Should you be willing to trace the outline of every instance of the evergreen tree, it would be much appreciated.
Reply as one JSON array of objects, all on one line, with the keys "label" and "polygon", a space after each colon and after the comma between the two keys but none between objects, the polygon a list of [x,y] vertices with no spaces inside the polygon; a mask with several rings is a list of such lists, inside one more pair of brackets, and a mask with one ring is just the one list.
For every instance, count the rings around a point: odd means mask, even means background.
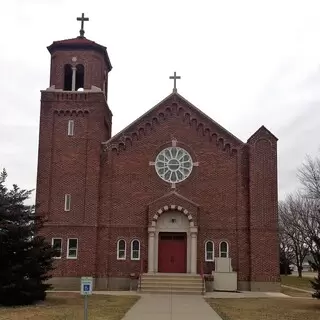
[{"label": "evergreen tree", "polygon": [[53,268],[53,264],[55,252],[52,248],[38,232],[43,225],[43,219],[35,215],[35,206],[28,206],[23,203],[28,199],[32,191],[22,190],[16,185],[9,191],[5,186],[5,182],[7,175],[5,169],[0,175],[0,305],[24,305],[33,303],[45,299],[47,290],[52,287],[48,284],[44,282],[50,278],[48,274]]},{"label": "evergreen tree", "polygon": [[313,255],[314,261],[309,261],[310,264],[313,270],[317,271],[317,278],[316,276],[312,282],[311,280],[312,287],[315,291],[312,296],[315,298],[320,299],[320,237],[313,237],[314,247],[316,251],[312,253],[314,254]]}]

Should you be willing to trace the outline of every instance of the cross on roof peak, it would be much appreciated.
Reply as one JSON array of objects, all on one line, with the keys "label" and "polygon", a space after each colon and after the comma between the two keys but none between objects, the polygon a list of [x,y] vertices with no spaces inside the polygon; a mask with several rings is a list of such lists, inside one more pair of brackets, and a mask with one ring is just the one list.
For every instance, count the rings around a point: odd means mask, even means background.
[{"label": "cross on roof peak", "polygon": [[81,21],[80,37],[84,37],[84,32],[85,34],[84,27],[84,21],[89,21],[89,18],[84,16],[84,13],[82,13],[81,17],[77,17],[77,21]]},{"label": "cross on roof peak", "polygon": [[173,79],[174,81],[174,85],[173,92],[176,93],[177,91],[176,85],[176,81],[177,79],[181,79],[181,76],[177,76],[175,71],[174,74],[174,75],[169,77],[169,79]]}]

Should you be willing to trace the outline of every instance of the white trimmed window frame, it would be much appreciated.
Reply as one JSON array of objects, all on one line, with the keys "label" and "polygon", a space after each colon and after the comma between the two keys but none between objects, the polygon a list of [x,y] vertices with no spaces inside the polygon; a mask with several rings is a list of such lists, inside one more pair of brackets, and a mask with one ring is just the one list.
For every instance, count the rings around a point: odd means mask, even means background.
[{"label": "white trimmed window frame", "polygon": [[[78,250],[79,242],[78,238],[68,238],[67,245],[67,259],[77,259],[78,257]],[[77,242],[76,247],[71,247],[70,249],[70,240],[76,240]],[[70,250],[75,250],[75,256],[71,256],[70,254]]]},{"label": "white trimmed window frame", "polygon": [[62,257],[62,251],[63,239],[61,238],[54,237],[53,239],[52,237],[51,244],[52,248],[54,248],[54,244],[55,240],[60,240],[60,256],[55,256],[54,259],[61,259]]},{"label": "white trimmed window frame", "polygon": [[[219,244],[219,257],[225,258],[229,258],[229,245],[228,241],[223,240],[223,242],[222,240]],[[221,249],[221,245],[222,243],[226,243],[227,247],[227,251],[222,251]],[[226,256],[222,256],[222,253],[226,253]]]},{"label": "white trimmed window frame", "polygon": [[[207,240],[205,243],[205,260],[206,262],[210,262],[214,261],[214,242],[210,240]],[[207,250],[207,246],[210,242],[212,245],[212,252],[211,250],[209,251]],[[208,258],[208,253],[211,253],[212,254],[212,258]]]},{"label": "white trimmed window frame", "polygon": [[[126,260],[126,241],[123,239],[119,239],[117,242],[117,260]],[[121,242],[123,241],[124,243],[124,249],[122,249],[120,250],[120,243]],[[122,253],[123,251],[123,256],[120,256],[120,251],[121,251]]]},{"label": "white trimmed window frame", "polygon": [[[133,239],[131,242],[131,260],[140,260],[140,255],[141,245],[139,240],[137,239]],[[138,242],[139,248],[138,246],[138,250],[134,250],[133,248],[133,245],[135,241]],[[134,257],[134,252],[138,252],[138,257]]]},{"label": "white trimmed window frame", "polygon": [[74,134],[74,120],[68,120],[68,136],[73,136]]},{"label": "white trimmed window frame", "polygon": [[157,173],[160,178],[167,182],[172,183],[178,183],[183,181],[189,177],[192,171],[194,164],[191,156],[188,151],[180,147],[172,146],[173,147],[168,147],[159,152],[156,158],[155,163],[155,168]]},{"label": "white trimmed window frame", "polygon": [[71,209],[71,194],[65,194],[64,205],[64,211],[70,211]]}]

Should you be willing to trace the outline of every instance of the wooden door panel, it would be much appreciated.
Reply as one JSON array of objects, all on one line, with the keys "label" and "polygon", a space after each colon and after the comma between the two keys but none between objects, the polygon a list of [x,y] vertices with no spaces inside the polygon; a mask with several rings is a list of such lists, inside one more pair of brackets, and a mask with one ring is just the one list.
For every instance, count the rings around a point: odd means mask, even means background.
[{"label": "wooden door panel", "polygon": [[158,271],[166,273],[186,273],[186,236],[182,233],[178,234],[160,233],[159,236],[158,261]]}]

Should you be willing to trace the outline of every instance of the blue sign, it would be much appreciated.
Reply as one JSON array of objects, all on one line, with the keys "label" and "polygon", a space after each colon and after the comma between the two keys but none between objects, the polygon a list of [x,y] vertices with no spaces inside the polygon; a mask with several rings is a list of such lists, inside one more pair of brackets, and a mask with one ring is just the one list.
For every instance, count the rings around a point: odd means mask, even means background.
[{"label": "blue sign", "polygon": [[90,291],[90,285],[89,284],[85,284],[84,286],[83,284],[83,291]]},{"label": "blue sign", "polygon": [[93,278],[91,277],[82,277],[81,280],[81,295],[90,295],[92,294],[93,282]]}]

